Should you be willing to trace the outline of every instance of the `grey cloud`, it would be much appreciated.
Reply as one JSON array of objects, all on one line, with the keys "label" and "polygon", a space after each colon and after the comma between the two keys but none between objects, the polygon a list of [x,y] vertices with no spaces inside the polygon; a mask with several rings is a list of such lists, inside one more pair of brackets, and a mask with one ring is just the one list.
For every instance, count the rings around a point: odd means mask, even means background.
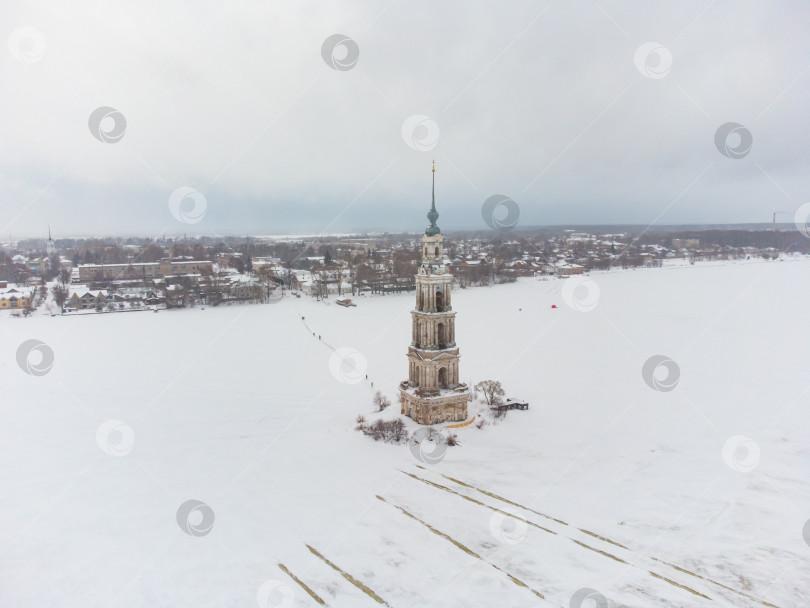
[{"label": "grey cloud", "polygon": [[[658,223],[767,221],[775,209],[793,210],[808,199],[807,119],[810,45],[802,26],[810,19],[810,7],[797,1],[757,5],[689,0],[675,4],[641,2],[561,3],[406,2],[302,3],[265,6],[148,2],[99,10],[93,2],[16,4],[6,11],[7,36],[19,25],[40,30],[48,49],[36,63],[18,61],[10,51],[0,57],[5,83],[0,120],[5,145],[0,150],[0,229],[5,234],[39,234],[49,222],[60,233],[118,233],[128,231],[271,232],[422,228],[429,200],[430,160],[437,159],[437,199],[443,228],[485,228],[479,207],[491,194],[504,194],[521,203],[521,225],[567,223],[650,223],[676,199]],[[170,193],[185,185],[206,194],[206,217],[192,227],[178,225],[167,207]],[[114,107],[126,116],[127,132],[116,145],[104,145],[89,134],[86,120],[98,106]],[[743,123],[753,134],[753,151],[741,160],[726,159],[714,146],[714,132],[725,122]],[[352,37],[361,49],[358,63],[348,71],[331,70],[321,58],[322,41],[336,32]],[[438,144],[428,152],[408,148],[400,133],[404,120],[417,113],[433,118],[440,129]],[[637,47],[653,40],[670,50],[673,64],[664,78],[644,78],[633,62]]]}]

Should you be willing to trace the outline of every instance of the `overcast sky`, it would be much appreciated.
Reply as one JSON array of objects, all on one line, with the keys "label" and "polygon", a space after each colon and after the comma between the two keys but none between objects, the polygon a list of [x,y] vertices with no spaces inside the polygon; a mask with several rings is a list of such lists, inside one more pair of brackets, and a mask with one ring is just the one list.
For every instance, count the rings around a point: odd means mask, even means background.
[{"label": "overcast sky", "polygon": [[[435,2],[395,0],[391,2],[233,2],[149,0],[134,2],[4,1],[0,111],[0,238],[43,234],[50,223],[55,235],[152,233],[263,234],[424,229],[430,201],[431,160],[436,159],[436,196],[442,230],[487,228],[481,210],[485,200],[496,193],[517,201],[521,226],[572,223],[710,223],[770,221],[775,210],[786,223],[810,197],[810,2],[740,0]],[[350,39],[330,53],[323,43],[337,33]],[[95,110],[109,116],[91,129]],[[731,121],[727,138],[716,131]]]}]

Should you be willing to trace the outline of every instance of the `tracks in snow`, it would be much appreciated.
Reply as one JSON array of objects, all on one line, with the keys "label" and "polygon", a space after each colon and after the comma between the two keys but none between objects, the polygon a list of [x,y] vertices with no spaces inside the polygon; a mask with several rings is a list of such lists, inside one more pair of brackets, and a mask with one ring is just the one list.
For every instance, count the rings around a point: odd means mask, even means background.
[{"label": "tracks in snow", "polygon": [[[426,473],[419,475],[405,471],[399,472],[415,481],[480,507],[519,521],[540,532],[568,540],[579,547],[626,566],[644,575],[707,601],[720,598],[736,606],[742,606],[741,599],[747,600],[744,604],[780,608],[776,605],[702,575],[652,556],[648,556],[610,538],[571,524],[474,485],[446,475],[434,473],[424,467],[415,465]],[[464,553],[486,564],[506,576],[512,583],[545,602],[549,601],[542,592],[506,569],[411,512],[387,498],[377,495],[376,498],[450,543]],[[341,576],[377,604],[390,607],[389,603],[367,585],[307,544],[309,552]],[[328,603],[283,564],[279,563],[279,568],[286,574],[319,605],[324,606]],[[453,487],[443,484],[442,479],[452,483]]]},{"label": "tracks in snow", "polygon": [[488,564],[495,569],[503,573],[516,585],[526,589],[541,599],[545,599],[542,593],[530,587],[524,582],[505,570],[478,554],[461,543],[422,520],[403,508],[393,503],[378,495],[376,496],[379,500],[394,507],[410,518],[421,524],[435,534],[447,540],[464,552]]},{"label": "tracks in snow", "polygon": [[281,570],[286,574],[294,581],[315,601],[320,605],[326,605],[325,601],[321,598],[308,586],[289,570],[283,563],[279,563],[278,565]]},{"label": "tracks in snow", "polygon": [[337,572],[358,589],[378,603],[385,606],[389,606],[390,605],[366,585],[336,565],[325,557],[314,548],[307,544],[306,546],[309,551],[318,558]]},{"label": "tracks in snow", "polygon": [[[586,529],[575,527],[562,520],[540,512],[487,490],[443,474],[438,474],[444,479],[456,484],[459,488],[453,488],[412,473],[399,471],[412,479],[482,507],[520,521],[542,532],[566,538],[577,545],[615,561],[646,572],[649,576],[703,599],[711,600],[710,593],[717,592],[718,588],[735,596],[768,608],[780,608],[773,604],[709,578],[651,556],[647,556],[609,538]],[[466,552],[488,563],[508,576],[515,582],[528,588],[539,597],[544,597],[540,592],[532,589],[509,573],[475,553],[457,541],[440,532],[399,506],[378,496],[379,499],[390,504]],[[520,514],[506,511],[479,498],[476,494],[492,499],[520,510]],[[698,590],[682,582],[684,574],[693,578],[690,584],[703,588]],[[544,526],[532,520],[534,515],[543,519]],[[666,576],[655,571],[664,567]],[[424,467],[416,465],[420,470],[429,471]]]}]

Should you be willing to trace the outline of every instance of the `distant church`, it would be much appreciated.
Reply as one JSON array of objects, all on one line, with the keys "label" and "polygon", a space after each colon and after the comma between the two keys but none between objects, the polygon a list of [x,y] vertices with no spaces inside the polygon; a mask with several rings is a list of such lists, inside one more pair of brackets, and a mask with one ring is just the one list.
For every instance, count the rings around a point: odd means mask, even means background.
[{"label": "distant church", "polygon": [[408,379],[400,384],[401,412],[421,424],[435,424],[450,421],[464,421],[467,417],[467,404],[471,399],[468,387],[459,381],[459,351],[455,342],[455,316],[451,304],[451,288],[453,280],[444,263],[443,236],[436,222],[439,216],[435,206],[435,165],[433,169],[432,206],[426,217],[431,221],[422,238],[422,261],[416,276],[416,305],[412,313],[412,341],[407,354],[409,369]]},{"label": "distant church", "polygon": [[50,227],[48,227],[48,238],[46,242],[46,253],[49,258],[56,253],[56,248],[55,243],[52,238],[51,235]]}]

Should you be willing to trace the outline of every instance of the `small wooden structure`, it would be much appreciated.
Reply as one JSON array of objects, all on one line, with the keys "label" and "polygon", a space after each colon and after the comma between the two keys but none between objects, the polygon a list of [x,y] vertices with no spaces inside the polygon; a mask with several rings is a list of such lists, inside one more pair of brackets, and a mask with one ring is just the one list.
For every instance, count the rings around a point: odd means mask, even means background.
[{"label": "small wooden structure", "polygon": [[493,405],[491,408],[500,412],[515,409],[528,410],[529,406],[528,402],[519,399],[513,398],[507,398],[507,400],[503,403]]},{"label": "small wooden structure", "polygon": [[356,307],[357,305],[350,299],[338,299],[340,300],[336,300],[336,303],[341,306],[346,307]]}]

